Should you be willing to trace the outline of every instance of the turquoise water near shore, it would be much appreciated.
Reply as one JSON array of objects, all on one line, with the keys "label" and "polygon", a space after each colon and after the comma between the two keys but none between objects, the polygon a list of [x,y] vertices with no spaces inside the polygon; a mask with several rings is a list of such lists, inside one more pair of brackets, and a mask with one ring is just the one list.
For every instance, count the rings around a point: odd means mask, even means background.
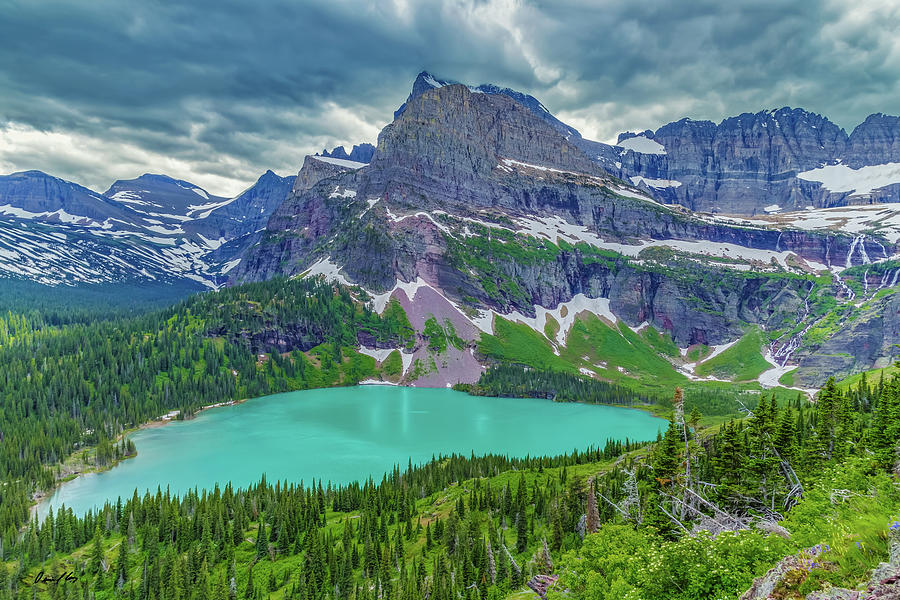
[{"label": "turquoise water near shore", "polygon": [[86,474],[62,485],[37,508],[41,519],[51,505],[56,508],[64,504],[79,514],[122,496],[169,488],[174,494],[230,482],[238,488],[258,481],[264,472],[270,481],[282,480],[311,482],[312,478],[341,483],[373,477],[377,481],[396,464],[405,469],[410,458],[414,464],[423,463],[440,454],[504,454],[517,457],[560,454],[592,445],[603,446],[608,438],[651,441],[667,422],[635,409],[528,399],[476,397],[446,389],[413,388],[390,386],[360,386],[285,393],[204,411],[195,419],[132,433],[139,455],[103,473]]}]

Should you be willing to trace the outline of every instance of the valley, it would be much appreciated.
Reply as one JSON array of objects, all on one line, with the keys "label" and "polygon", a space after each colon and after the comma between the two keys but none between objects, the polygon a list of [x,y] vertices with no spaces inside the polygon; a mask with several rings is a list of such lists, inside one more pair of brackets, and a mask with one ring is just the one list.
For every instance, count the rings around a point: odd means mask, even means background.
[{"label": "valley", "polygon": [[306,156],[295,177],[267,172],[237,197],[217,196],[185,180],[154,174],[116,181],[103,194],[35,170],[0,176],[0,472],[0,598],[263,599],[734,598],[768,584],[777,598],[814,599],[820,590],[894,585],[884,573],[898,565],[896,457],[900,415],[895,346],[900,342],[900,208],[896,117],[872,115],[849,134],[818,114],[787,108],[708,121],[679,120],[652,131],[622,133],[614,145],[588,140],[530,95],[497,86],[458,84],[423,72],[376,141]]}]

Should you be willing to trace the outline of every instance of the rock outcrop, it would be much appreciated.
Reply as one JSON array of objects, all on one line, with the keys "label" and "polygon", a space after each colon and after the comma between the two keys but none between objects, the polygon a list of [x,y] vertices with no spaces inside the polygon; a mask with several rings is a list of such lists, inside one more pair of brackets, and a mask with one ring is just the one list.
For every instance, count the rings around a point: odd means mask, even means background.
[{"label": "rock outcrop", "polygon": [[799,109],[782,108],[777,110],[748,113],[726,119],[719,123],[686,119],[665,125],[653,132],[644,132],[641,136],[660,145],[662,150],[656,154],[627,149],[620,151],[621,176],[636,181],[638,177],[650,182],[649,186],[658,198],[699,211],[751,215],[782,210],[802,210],[808,206],[838,206],[866,201],[882,202],[897,201],[897,192],[891,187],[879,188],[864,197],[852,195],[852,190],[832,190],[823,182],[807,178],[816,175],[803,175],[823,166],[841,163],[855,169],[868,165],[878,165],[894,161],[900,128],[896,118],[873,115],[848,137],[845,131],[824,117]]},{"label": "rock outcrop", "polygon": [[558,577],[553,575],[543,575],[539,574],[534,576],[527,582],[527,586],[537,594],[543,600],[546,596],[547,591],[551,586],[555,585],[558,580]]},{"label": "rock outcrop", "polygon": [[346,159],[339,159],[338,161],[322,160],[329,157],[318,157],[310,155],[305,157],[304,162],[292,186],[292,192],[296,194],[310,189],[320,181],[336,175],[354,170],[353,168],[341,163]]},{"label": "rock outcrop", "polygon": [[[866,589],[862,591],[837,587],[829,587],[806,595],[806,600],[900,600],[900,538],[896,530],[891,530],[889,538],[889,561],[881,563],[871,572]],[[779,588],[792,578],[796,584],[798,572],[802,574],[805,569],[804,563],[807,557],[803,553],[786,557],[764,575],[756,579],[748,590],[741,595],[740,600],[764,600],[787,597]]]},{"label": "rock outcrop", "polygon": [[877,113],[870,116],[853,130],[849,137],[845,151],[842,156],[843,162],[852,168],[858,168],[868,165],[877,165],[887,163],[900,163],[900,117]]}]

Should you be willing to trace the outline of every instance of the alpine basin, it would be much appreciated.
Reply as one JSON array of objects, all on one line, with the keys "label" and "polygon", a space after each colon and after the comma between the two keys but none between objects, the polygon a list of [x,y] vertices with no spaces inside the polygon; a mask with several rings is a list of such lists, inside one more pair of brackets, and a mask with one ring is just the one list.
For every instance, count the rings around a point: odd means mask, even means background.
[{"label": "alpine basin", "polygon": [[55,508],[65,504],[79,514],[110,501],[159,488],[176,493],[222,485],[229,481],[239,488],[258,481],[264,472],[269,480],[349,482],[373,477],[377,481],[395,465],[421,464],[440,454],[504,454],[517,457],[559,454],[604,445],[607,439],[652,440],[666,422],[640,410],[533,399],[477,397],[450,390],[375,385],[311,390],[279,394],[202,412],[196,419],[138,431],[131,436],[139,454],[108,471],[83,475],[62,485],[37,508],[42,519],[51,505]]}]

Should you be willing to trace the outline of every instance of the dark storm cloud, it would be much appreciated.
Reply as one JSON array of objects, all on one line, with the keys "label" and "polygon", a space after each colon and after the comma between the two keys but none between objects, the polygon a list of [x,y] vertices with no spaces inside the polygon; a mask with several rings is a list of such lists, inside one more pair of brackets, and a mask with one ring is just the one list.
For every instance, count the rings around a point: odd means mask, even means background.
[{"label": "dark storm cloud", "polygon": [[899,112],[900,44],[895,40],[900,14],[891,2],[684,1],[518,2],[512,0],[435,2],[195,1],[181,5],[165,1],[0,2],[0,171],[37,168],[98,187],[151,170],[191,179],[220,193],[236,191],[269,167],[285,174],[297,170],[304,154],[327,145],[372,140],[406,96],[413,77],[423,67],[443,77],[474,83],[494,82],[534,94],[555,112],[589,135],[606,139],[625,129],[652,127],[683,116],[718,120],[730,114],[784,105],[800,106],[822,113],[849,129],[871,112]]}]

